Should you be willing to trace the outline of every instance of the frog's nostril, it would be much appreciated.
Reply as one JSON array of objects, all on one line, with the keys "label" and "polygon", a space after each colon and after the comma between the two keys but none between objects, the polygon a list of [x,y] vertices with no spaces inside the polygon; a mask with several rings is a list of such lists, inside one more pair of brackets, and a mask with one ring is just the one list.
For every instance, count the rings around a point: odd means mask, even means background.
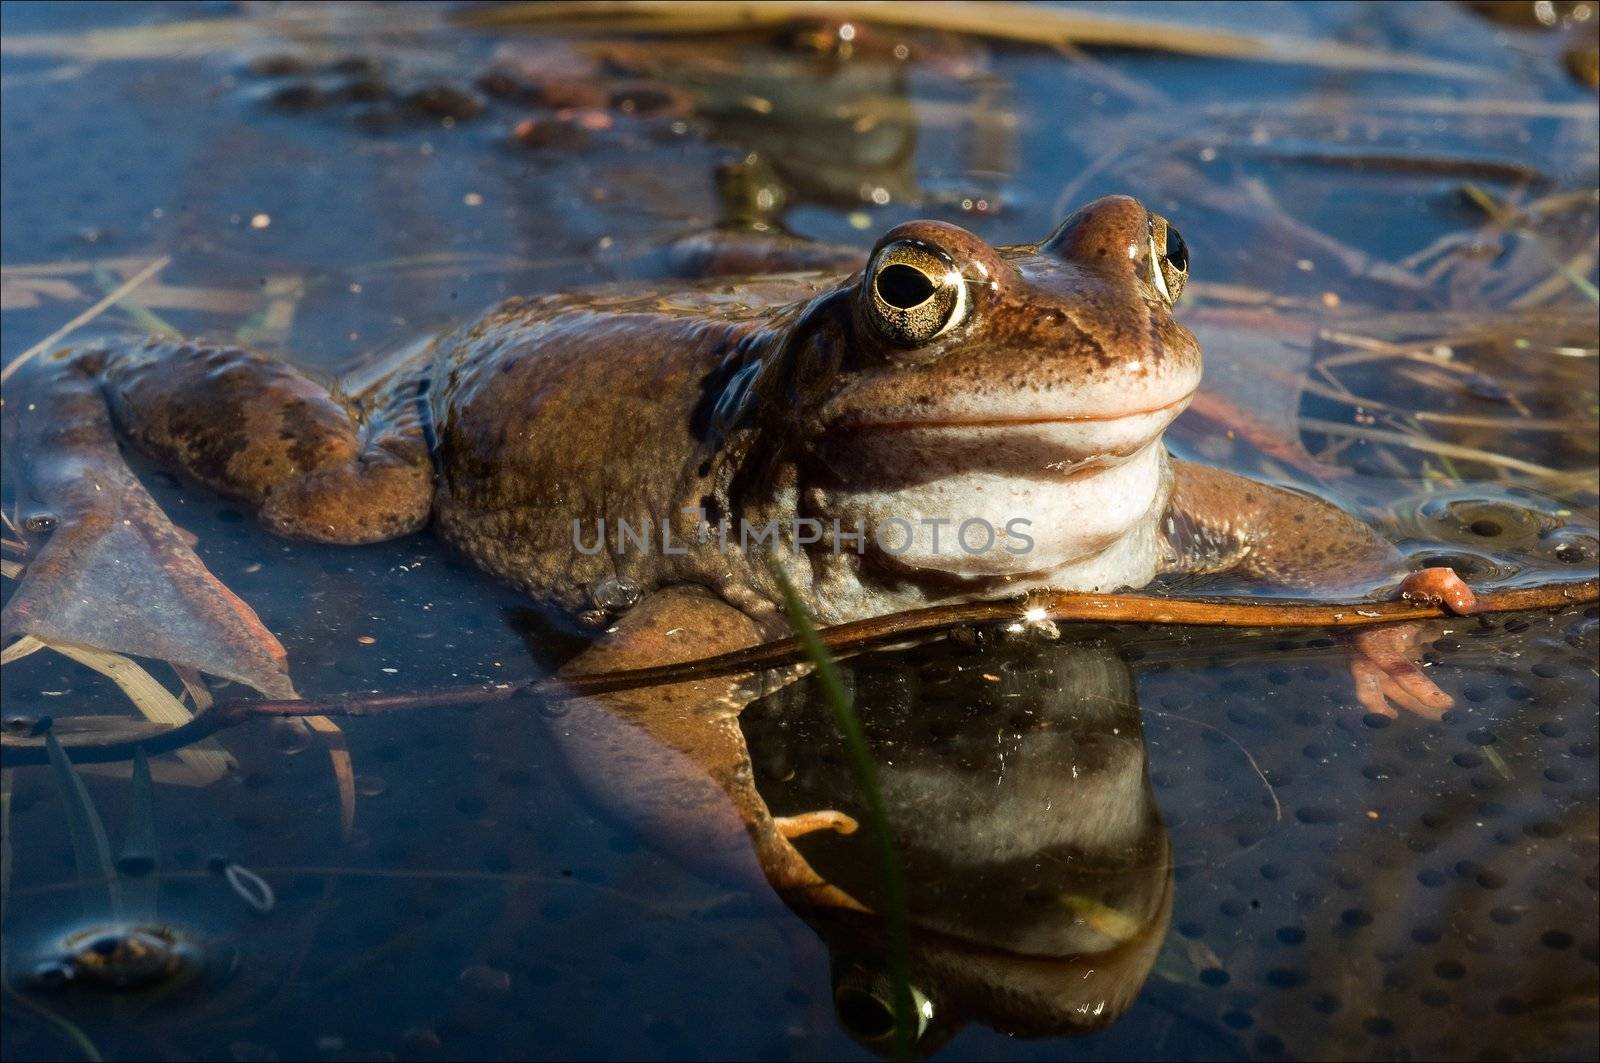
[{"label": "frog's nostril", "polygon": [[922,271],[913,266],[902,264],[891,264],[879,272],[876,281],[878,295],[884,302],[897,309],[908,310],[919,306],[930,298],[935,290],[935,283]]}]

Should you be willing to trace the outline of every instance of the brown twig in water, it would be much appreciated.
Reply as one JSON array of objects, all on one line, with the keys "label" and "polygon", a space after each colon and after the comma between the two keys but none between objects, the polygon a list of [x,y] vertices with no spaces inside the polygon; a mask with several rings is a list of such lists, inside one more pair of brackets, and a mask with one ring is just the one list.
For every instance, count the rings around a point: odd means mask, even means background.
[{"label": "brown twig in water", "polygon": [[[1454,617],[1444,605],[1400,599],[1375,602],[1319,603],[1045,591],[1019,599],[932,607],[838,625],[819,632],[830,653],[838,655],[969,625],[1023,621],[1260,628],[1348,628],[1389,623]],[[306,716],[359,717],[414,710],[468,709],[522,697],[547,703],[684,681],[755,672],[796,664],[807,658],[798,638],[789,637],[721,655],[660,666],[572,676],[556,676],[520,683],[497,683],[383,694],[344,694],[297,700],[233,700],[220,702],[186,724],[163,731],[101,743],[70,743],[67,747],[76,764],[130,759],[137,747],[149,754],[173,750],[248,720]],[[1559,608],[1600,602],[1600,579],[1481,591],[1473,615]],[[5,766],[45,763],[42,737],[3,735]]]}]

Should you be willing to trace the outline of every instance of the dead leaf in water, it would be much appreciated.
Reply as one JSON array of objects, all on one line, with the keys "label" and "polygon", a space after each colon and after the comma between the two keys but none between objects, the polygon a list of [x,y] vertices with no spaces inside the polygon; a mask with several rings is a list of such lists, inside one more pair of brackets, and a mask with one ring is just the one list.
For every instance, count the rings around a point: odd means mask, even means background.
[{"label": "dead leaf in water", "polygon": [[45,277],[14,277],[6,273],[0,273],[0,311],[37,308],[47,299],[64,301],[84,298],[84,294],[78,286],[64,279]]},{"label": "dead leaf in water", "polygon": [[472,9],[454,16],[458,23],[477,28],[519,28],[593,34],[700,34],[749,31],[818,19],[861,22],[904,29],[934,31],[1055,48],[1063,45],[1134,49],[1216,58],[1317,66],[1335,69],[1401,72],[1459,79],[1486,78],[1491,72],[1465,64],[1396,53],[1337,42],[1276,35],[1240,33],[1173,21],[1121,17],[1089,11],[1004,2],[888,3],[877,0],[819,3],[772,0],[752,4],[722,0],[588,0],[581,2],[516,3]]},{"label": "dead leaf in water", "polygon": [[[125,656],[87,646],[47,640],[26,635],[5,649],[0,663],[9,663],[46,647],[111,679],[147,720],[174,727],[187,723],[194,717],[173,695],[136,662]],[[208,748],[203,744],[177,751],[176,755],[187,770],[180,775],[188,785],[207,785],[227,775],[236,765],[230,754],[212,742]],[[158,776],[172,773],[157,771]]]}]

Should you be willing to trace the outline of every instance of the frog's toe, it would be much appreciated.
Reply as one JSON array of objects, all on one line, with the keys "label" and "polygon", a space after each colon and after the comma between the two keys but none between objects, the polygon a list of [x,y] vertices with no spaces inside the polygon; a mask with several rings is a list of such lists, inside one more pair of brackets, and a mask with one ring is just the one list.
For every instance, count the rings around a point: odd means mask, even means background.
[{"label": "frog's toe", "polygon": [[1391,718],[1398,716],[1397,709],[1430,719],[1437,719],[1455,703],[1418,665],[1414,659],[1421,629],[1412,624],[1394,626],[1365,629],[1355,636],[1351,668],[1357,699],[1367,711]]},{"label": "frog's toe", "polygon": [[1400,710],[1429,719],[1437,719],[1453,705],[1453,701],[1426,678],[1421,679],[1429,690],[1422,690],[1388,674],[1368,660],[1358,659],[1351,663],[1357,699],[1367,712],[1397,719]]},{"label": "frog's toe", "polygon": [[1367,713],[1381,715],[1392,719],[1398,717],[1398,712],[1389,702],[1384,690],[1385,678],[1381,670],[1365,659],[1358,657],[1351,660],[1351,670],[1354,681],[1356,698]]},{"label": "frog's toe", "polygon": [[842,835],[853,834],[858,828],[858,823],[853,817],[835,810],[820,810],[795,815],[774,817],[773,824],[780,835],[787,840],[792,840],[820,830],[829,830]]}]

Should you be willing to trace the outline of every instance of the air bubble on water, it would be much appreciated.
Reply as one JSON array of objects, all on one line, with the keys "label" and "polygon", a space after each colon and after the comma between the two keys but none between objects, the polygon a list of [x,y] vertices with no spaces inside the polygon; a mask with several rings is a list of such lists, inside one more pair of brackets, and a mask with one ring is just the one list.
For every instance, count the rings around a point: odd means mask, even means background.
[{"label": "air bubble on water", "polygon": [[546,699],[539,702],[536,711],[542,716],[548,719],[561,719],[570,713],[571,706],[569,701],[562,699]]},{"label": "air bubble on water", "polygon": [[193,968],[198,958],[198,949],[170,927],[124,924],[80,930],[61,940],[54,956],[35,966],[31,972],[31,982],[38,989],[60,989],[71,983],[88,983],[105,989],[136,990],[167,982]]},{"label": "air bubble on water", "polygon": [[590,600],[596,609],[611,612],[626,610],[636,604],[642,593],[640,585],[635,581],[620,577],[608,577],[597,581],[590,586],[589,591]]}]

